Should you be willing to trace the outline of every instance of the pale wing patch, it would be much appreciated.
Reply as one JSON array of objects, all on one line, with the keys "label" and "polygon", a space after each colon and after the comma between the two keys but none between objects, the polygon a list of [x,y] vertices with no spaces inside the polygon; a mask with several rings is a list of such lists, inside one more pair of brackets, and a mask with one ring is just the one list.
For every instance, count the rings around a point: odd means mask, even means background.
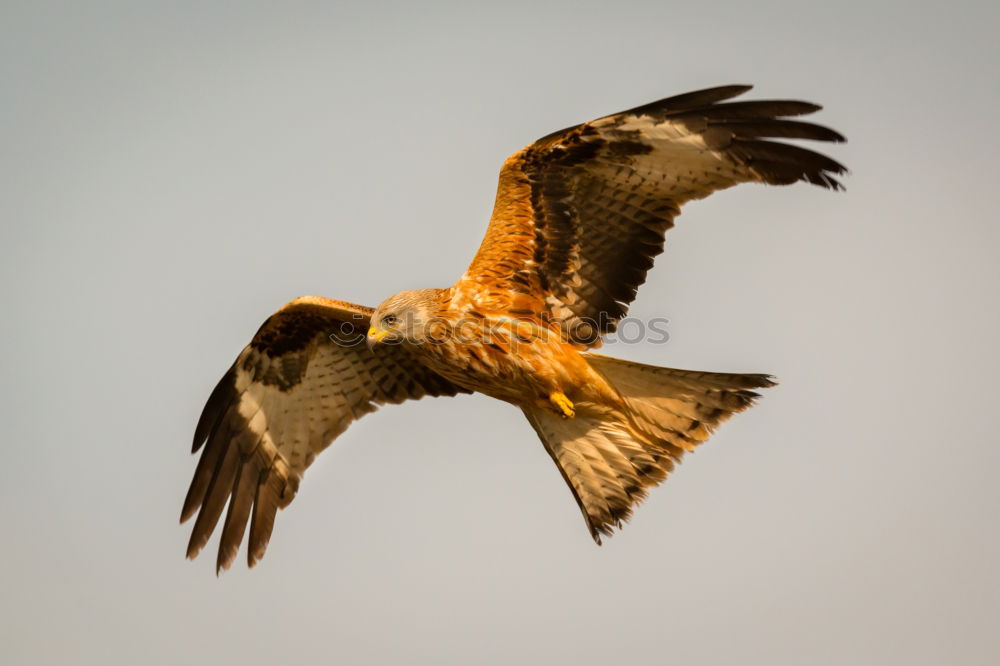
[{"label": "pale wing patch", "polygon": [[693,199],[700,198],[753,177],[751,170],[743,167],[709,144],[704,133],[691,131],[688,123],[665,120],[658,122],[647,116],[632,116],[616,126],[609,118],[595,123],[595,127],[610,126],[598,133],[604,140],[615,141],[631,132],[638,135],[633,139],[648,146],[649,152],[622,159],[603,153],[594,159],[595,165],[606,179],[617,184],[625,192],[643,191],[658,198],[673,200],[679,204]]},{"label": "pale wing patch", "polygon": [[429,395],[452,395],[465,392],[394,347],[377,356],[356,338],[353,344],[341,344],[330,337],[334,334],[352,335],[366,331],[371,310],[342,302],[309,297],[295,300],[266,321],[213,392],[196,429],[195,450],[205,445],[182,511],[182,521],[198,513],[187,551],[192,558],[205,546],[228,500],[229,506],[220,542],[217,567],[228,568],[236,554],[249,520],[250,528],[248,559],[251,566],[262,557],[271,533],[276,511],[292,502],[305,469],[351,422],[387,403],[396,403]]},{"label": "pale wing patch", "polygon": [[728,101],[751,89],[745,85],[730,85],[678,95],[549,134],[510,157],[502,168],[494,211],[483,243],[455,291],[459,301],[465,289],[481,289],[502,307],[514,293],[542,319],[558,321],[566,340],[580,347],[598,347],[601,336],[615,330],[664,245],[664,236],[684,203],[743,182],[761,182],[780,185],[801,181],[832,189],[841,187],[835,177],[847,170],[839,163],[817,152],[779,140],[843,141],[843,137],[830,129],[788,118],[818,111],[818,105],[792,100]]}]

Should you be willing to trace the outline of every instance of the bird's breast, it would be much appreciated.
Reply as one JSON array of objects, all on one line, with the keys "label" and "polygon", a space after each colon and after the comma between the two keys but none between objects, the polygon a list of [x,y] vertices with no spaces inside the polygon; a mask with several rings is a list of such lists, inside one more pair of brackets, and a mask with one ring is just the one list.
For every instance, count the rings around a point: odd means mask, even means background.
[{"label": "bird's breast", "polygon": [[502,316],[466,316],[445,322],[430,332],[426,340],[414,349],[426,365],[456,384],[516,404],[532,402],[579,380],[580,365],[589,370],[585,361],[573,347],[563,342],[559,334],[533,321]]}]

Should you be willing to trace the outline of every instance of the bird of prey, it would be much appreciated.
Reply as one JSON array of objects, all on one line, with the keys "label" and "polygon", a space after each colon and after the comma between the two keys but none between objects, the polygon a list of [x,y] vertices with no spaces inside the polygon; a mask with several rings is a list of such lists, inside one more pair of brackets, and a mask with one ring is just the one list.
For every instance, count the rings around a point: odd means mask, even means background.
[{"label": "bird of prey", "polygon": [[309,295],[288,303],[267,319],[210,395],[196,428],[193,451],[204,448],[183,506],[181,522],[197,514],[186,555],[193,559],[206,544],[228,504],[218,550],[217,571],[231,566],[249,523],[248,564],[252,567],[265,553],[277,511],[292,502],[307,466],[355,420],[383,405],[424,397],[478,392],[520,407],[569,486],[596,543],[630,517],[633,508],[724,420],[754,403],[755,389],[774,385],[770,375],[700,372],[650,366],[592,353],[626,313],[684,203],[744,182],[784,185],[802,181],[835,190],[841,187],[835,177],[847,171],[840,163],[813,150],[773,139],[844,140],[838,132],[791,118],[818,111],[816,104],[790,100],[730,101],[752,86],[730,85],[678,95],[549,134],[512,155],[502,166],[495,204],[483,242],[465,273],[450,288],[407,291],[391,296],[375,309]]}]

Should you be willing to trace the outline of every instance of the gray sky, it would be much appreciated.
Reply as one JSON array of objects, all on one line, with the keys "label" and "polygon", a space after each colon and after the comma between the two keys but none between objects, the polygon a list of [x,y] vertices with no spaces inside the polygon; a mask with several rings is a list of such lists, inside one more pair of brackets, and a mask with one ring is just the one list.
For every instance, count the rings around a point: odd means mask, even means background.
[{"label": "gray sky", "polygon": [[[612,664],[993,664],[1000,649],[998,441],[994,426],[1000,274],[996,217],[997,10],[986,2],[919,7],[914,3],[506,3],[336,8],[337,3],[58,3],[6,1],[0,9],[0,246],[4,313],[0,375],[7,446],[0,474],[0,521],[5,527],[0,584],[0,660],[5,664]],[[754,97],[801,97],[827,106],[815,119],[845,133],[851,142],[828,151],[854,170],[842,195],[811,188],[742,187],[688,206],[631,312],[671,319],[667,345],[615,345],[613,354],[656,364],[710,370],[772,372],[783,381],[755,409],[732,420],[643,505],[623,532],[595,547],[555,467],[516,408],[478,396],[389,407],[355,425],[310,468],[296,502],[280,515],[263,565],[215,577],[213,556],[184,560],[188,530],[175,523],[196,460],[187,453],[195,420],[212,386],[269,312],[308,292],[371,305],[399,289],[449,285],[465,268],[485,229],[500,164],[508,154],[551,130],[690,89],[755,82]]]}]

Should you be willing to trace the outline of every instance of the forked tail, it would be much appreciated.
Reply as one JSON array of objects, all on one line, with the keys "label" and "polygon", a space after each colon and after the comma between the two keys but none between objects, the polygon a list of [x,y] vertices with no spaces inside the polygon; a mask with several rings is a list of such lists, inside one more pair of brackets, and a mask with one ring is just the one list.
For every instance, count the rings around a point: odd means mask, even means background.
[{"label": "forked tail", "polygon": [[776,383],[768,375],[700,372],[657,367],[593,354],[584,354],[588,362],[614,386],[625,401],[625,410],[584,402],[576,402],[576,416],[567,420],[543,408],[525,408],[524,412],[572,490],[594,540],[600,545],[602,535],[608,535],[631,516],[632,508],[645,498],[649,488],[663,482],[686,451],[691,451],[710,436],[714,429],[731,415],[750,407],[759,395],[749,389],[769,387]]}]

